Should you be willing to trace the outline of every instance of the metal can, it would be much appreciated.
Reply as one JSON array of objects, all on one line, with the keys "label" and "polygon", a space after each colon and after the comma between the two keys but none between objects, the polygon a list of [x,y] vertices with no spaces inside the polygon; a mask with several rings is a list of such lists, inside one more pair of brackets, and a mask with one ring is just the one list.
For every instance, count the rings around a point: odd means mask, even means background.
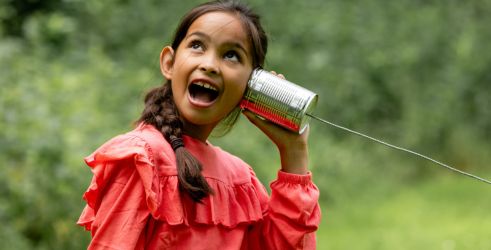
[{"label": "metal can", "polygon": [[280,78],[262,69],[254,69],[248,82],[248,85],[240,105],[241,109],[247,109],[260,116],[294,132],[301,134],[306,128],[310,119],[307,115],[312,113],[317,103],[318,95],[308,90],[289,81]]}]

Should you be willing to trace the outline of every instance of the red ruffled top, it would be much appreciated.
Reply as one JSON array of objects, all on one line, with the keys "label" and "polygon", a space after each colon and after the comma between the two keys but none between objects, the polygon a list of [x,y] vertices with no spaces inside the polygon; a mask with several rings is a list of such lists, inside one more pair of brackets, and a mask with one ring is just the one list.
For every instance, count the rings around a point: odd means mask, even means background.
[{"label": "red ruffled top", "polygon": [[200,161],[203,167],[202,173],[215,193],[203,199],[201,203],[193,202],[190,198],[179,191],[175,156],[171,147],[152,125],[139,125],[135,130],[111,139],[85,159],[94,175],[90,185],[84,195],[87,204],[77,223],[91,231],[92,239],[88,249],[315,249],[315,231],[320,223],[320,209],[318,203],[319,192],[311,180],[311,174],[297,175],[279,171],[277,180],[271,183],[272,193],[270,197],[249,166],[238,158],[208,143],[204,143],[191,137],[184,136],[184,143],[187,149]]}]

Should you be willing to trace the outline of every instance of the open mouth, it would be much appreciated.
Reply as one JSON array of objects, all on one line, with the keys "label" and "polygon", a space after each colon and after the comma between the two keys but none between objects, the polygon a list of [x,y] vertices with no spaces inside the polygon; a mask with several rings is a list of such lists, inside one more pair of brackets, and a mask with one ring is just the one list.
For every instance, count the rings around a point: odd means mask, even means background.
[{"label": "open mouth", "polygon": [[193,82],[193,83],[189,85],[188,89],[190,96],[192,100],[198,103],[205,104],[209,104],[213,102],[218,98],[219,92],[217,88],[207,83],[201,82]]}]

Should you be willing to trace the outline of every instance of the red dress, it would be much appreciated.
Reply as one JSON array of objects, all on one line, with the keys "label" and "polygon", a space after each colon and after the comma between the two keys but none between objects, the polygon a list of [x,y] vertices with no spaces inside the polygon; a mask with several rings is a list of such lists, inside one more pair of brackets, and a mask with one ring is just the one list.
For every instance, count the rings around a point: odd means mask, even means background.
[{"label": "red dress", "polygon": [[283,249],[315,249],[315,233],[320,221],[320,209],[318,203],[319,190],[311,181],[311,174],[297,175],[279,171],[277,180],[271,183],[272,193],[270,197],[249,166],[238,158],[210,144],[185,136],[184,141],[186,147],[203,165],[203,174],[214,191],[214,195],[204,198],[201,204],[195,202],[179,191],[174,151],[159,132],[151,125],[139,125],[135,130],[111,139],[85,159],[94,174],[92,181],[84,196],[87,203],[77,223],[91,231],[92,239],[88,249]]}]

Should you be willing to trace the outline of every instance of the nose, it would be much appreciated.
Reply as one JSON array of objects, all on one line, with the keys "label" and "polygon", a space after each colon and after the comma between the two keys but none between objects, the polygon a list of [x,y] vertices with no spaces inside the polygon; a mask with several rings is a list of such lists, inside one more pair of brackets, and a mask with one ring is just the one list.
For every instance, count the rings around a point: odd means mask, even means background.
[{"label": "nose", "polygon": [[219,63],[215,55],[211,55],[211,54],[207,56],[203,58],[203,59],[199,66],[200,71],[201,71],[208,74],[220,74]]}]

